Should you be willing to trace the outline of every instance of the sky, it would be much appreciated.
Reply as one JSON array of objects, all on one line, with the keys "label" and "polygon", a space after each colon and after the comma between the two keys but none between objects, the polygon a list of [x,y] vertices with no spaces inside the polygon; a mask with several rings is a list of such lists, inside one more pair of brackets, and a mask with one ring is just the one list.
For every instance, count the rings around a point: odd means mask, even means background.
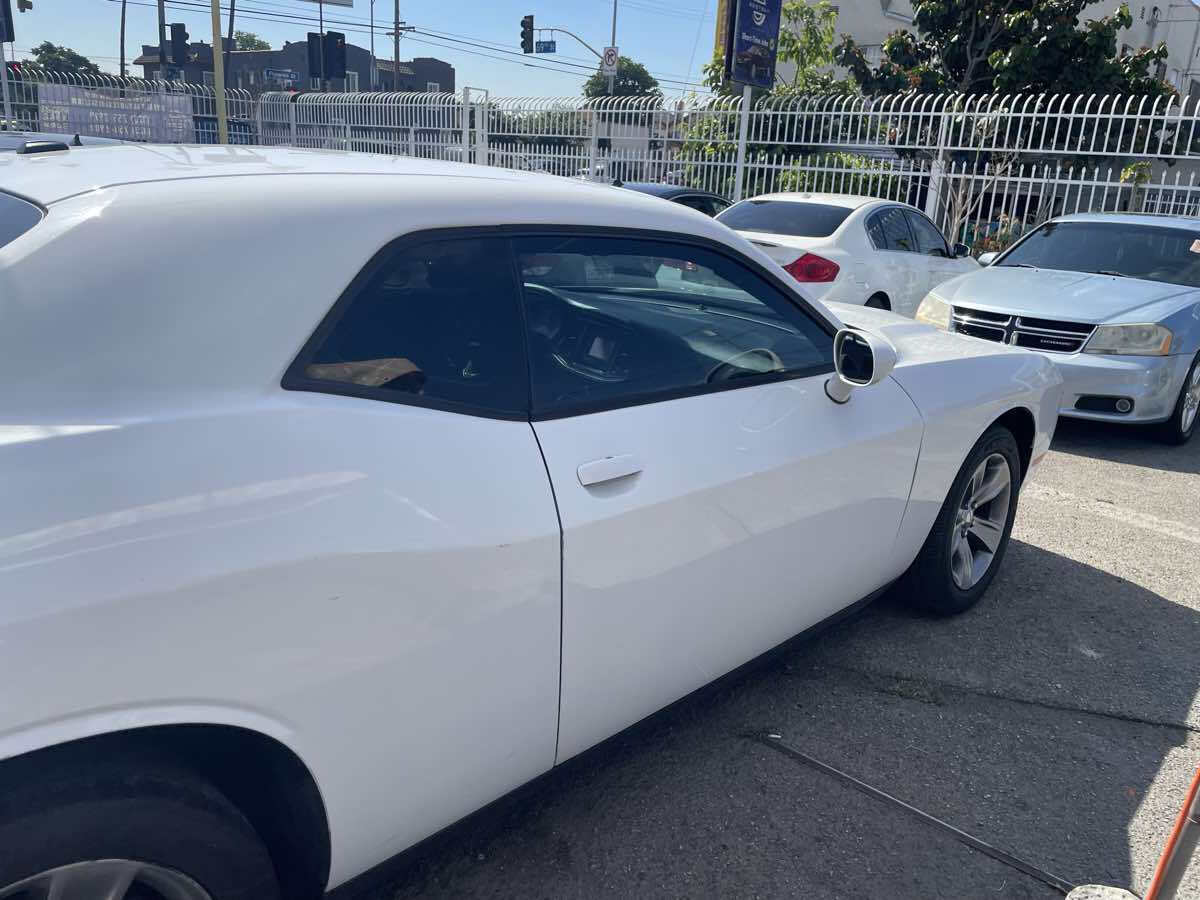
[{"label": "sky", "polygon": [[[430,55],[450,62],[456,68],[456,85],[487,89],[496,96],[576,96],[597,62],[590,52],[564,33],[556,34],[558,54],[523,55],[519,50],[521,16],[533,13],[537,30],[559,25],[572,30],[599,51],[610,42],[612,22],[612,0],[470,0],[401,0],[400,18],[418,29],[401,38],[400,59]],[[711,58],[717,0],[617,0],[617,42],[622,54],[645,64],[668,95],[698,89],[702,66]],[[32,12],[14,13],[17,59],[26,58],[31,48],[45,40],[79,51],[108,72],[118,72],[120,0],[35,0]],[[304,0],[236,0],[235,30],[254,31],[277,48],[287,41],[302,41],[317,28],[318,4]],[[348,43],[370,48],[370,0],[353,0],[353,8],[324,4],[326,29],[344,31]],[[138,57],[141,45],[157,43],[157,14],[154,0],[127,0],[126,60]],[[211,41],[211,17],[208,0],[166,0],[166,21],[185,23],[192,41]],[[386,36],[394,10],[394,0],[375,0],[377,57],[391,59],[391,39]],[[222,30],[227,29],[227,0],[222,0]],[[548,32],[534,37],[550,39]]]}]

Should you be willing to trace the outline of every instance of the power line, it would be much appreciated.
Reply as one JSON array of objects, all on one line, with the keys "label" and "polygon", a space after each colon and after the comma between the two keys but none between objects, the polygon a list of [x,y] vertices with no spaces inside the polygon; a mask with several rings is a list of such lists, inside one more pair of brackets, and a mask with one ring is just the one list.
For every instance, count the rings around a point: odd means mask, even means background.
[{"label": "power line", "polygon": [[[562,74],[577,75],[585,72],[590,75],[596,70],[596,66],[586,62],[576,63],[565,60],[541,60],[537,63],[526,61],[525,54],[505,49],[496,42],[483,43],[479,40],[446,36],[454,33],[417,29],[427,40],[420,40],[409,35],[408,40],[443,49]],[[243,6],[238,12],[239,19],[246,20],[309,26],[318,22],[318,18],[297,12],[256,8]],[[370,35],[370,25],[367,21],[326,17],[325,24],[336,24],[353,33]],[[707,86],[693,81],[670,77],[665,73],[650,71],[662,82],[683,88],[707,90]],[[166,0],[166,6],[187,11],[199,10],[208,11],[209,5],[201,0]],[[503,57],[433,42],[430,38],[508,55]],[[153,3],[142,0],[127,0],[132,6],[154,7]],[[386,26],[376,26],[376,32],[386,30]],[[269,3],[271,0],[257,0],[258,3]],[[105,0],[114,3],[121,0]]]}]

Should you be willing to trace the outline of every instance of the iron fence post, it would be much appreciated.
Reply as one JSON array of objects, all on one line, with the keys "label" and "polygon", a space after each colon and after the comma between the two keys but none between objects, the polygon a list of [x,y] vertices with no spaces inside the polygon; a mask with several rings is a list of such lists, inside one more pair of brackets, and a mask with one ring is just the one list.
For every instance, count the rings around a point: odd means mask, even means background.
[{"label": "iron fence post", "polygon": [[739,109],[739,129],[735,170],[735,184],[732,198],[735,202],[742,199],[748,132],[748,128],[752,98],[752,89],[750,85],[745,85]]}]

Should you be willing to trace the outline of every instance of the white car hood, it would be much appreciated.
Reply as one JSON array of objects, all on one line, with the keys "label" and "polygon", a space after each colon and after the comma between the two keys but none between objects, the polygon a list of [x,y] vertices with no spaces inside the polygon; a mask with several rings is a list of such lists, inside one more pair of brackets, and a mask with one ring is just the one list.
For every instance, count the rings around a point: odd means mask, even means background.
[{"label": "white car hood", "polygon": [[1131,278],[1064,271],[1003,266],[992,266],[954,278],[937,286],[933,292],[953,305],[1054,320],[1093,323],[1107,322],[1116,319],[1126,321],[1155,321],[1161,316],[1161,307],[1146,308],[1165,300],[1195,293],[1194,289],[1178,285]]}]

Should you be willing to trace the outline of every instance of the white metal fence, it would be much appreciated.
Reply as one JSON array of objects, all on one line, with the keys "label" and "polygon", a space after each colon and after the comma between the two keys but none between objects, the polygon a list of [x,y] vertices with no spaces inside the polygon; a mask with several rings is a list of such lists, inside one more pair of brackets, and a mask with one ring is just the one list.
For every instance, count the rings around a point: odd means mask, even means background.
[{"label": "white metal fence", "polygon": [[[1064,212],[1130,210],[1196,215],[1200,206],[1200,111],[1193,99],[1058,95],[975,96],[914,94],[871,99],[856,97],[765,97],[749,108],[740,99],[704,95],[628,98],[498,98],[481,89],[466,88],[460,93],[227,93],[233,143],[341,149],[478,163],[608,181],[649,181],[686,185],[737,198],[777,190],[865,194],[907,201],[924,209],[952,236],[979,251],[1003,246],[1032,225]],[[216,136],[213,90],[205,86],[114,77],[80,78],[27,69],[12,83],[12,127],[150,141],[214,143]]]}]

